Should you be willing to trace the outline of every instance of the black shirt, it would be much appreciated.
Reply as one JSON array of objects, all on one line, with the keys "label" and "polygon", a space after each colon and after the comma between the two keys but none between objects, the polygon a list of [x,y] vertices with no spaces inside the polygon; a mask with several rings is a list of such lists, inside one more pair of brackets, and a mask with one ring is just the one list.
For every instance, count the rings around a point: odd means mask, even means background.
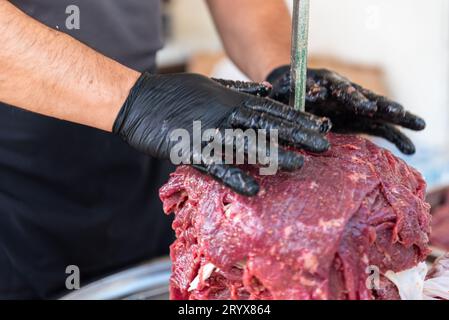
[{"label": "black shirt", "polygon": [[[61,294],[65,287],[67,265],[76,265],[80,268],[82,284],[134,263],[167,253],[172,237],[170,229],[170,219],[163,214],[157,192],[173,168],[168,164],[145,156],[132,149],[117,137],[94,129],[38,115],[0,103],[0,298],[47,298]],[[161,46],[159,0],[77,0],[17,0],[12,2],[28,14],[49,26],[71,35],[100,52],[136,70],[154,70],[155,53]],[[65,9],[70,5],[76,5],[80,10],[80,29],[67,30],[65,22],[68,16]]]}]

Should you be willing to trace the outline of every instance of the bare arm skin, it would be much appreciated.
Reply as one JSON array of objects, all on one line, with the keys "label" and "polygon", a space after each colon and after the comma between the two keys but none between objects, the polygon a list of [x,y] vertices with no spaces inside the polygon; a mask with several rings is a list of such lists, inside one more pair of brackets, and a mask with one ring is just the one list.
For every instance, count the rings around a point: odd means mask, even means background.
[{"label": "bare arm skin", "polygon": [[69,36],[49,28],[26,15],[6,0],[0,0],[0,101],[37,113],[93,127],[111,132],[113,123],[131,88],[138,78],[140,74],[100,54]]},{"label": "bare arm skin", "polygon": [[245,72],[253,81],[263,81],[273,69],[290,63],[291,31],[291,17],[284,1],[278,0],[207,0],[210,9],[219,32],[223,40],[227,53],[243,72]]}]

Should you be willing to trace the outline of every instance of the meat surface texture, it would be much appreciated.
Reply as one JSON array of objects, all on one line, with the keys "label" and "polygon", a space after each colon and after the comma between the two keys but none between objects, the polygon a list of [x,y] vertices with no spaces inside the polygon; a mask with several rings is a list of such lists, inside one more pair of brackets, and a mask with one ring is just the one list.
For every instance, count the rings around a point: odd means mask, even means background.
[{"label": "meat surface texture", "polygon": [[433,207],[432,208],[432,214],[433,218],[432,221],[432,225],[431,244],[442,249],[449,251],[449,190],[445,190],[440,203]]},{"label": "meat surface texture", "polygon": [[381,276],[379,290],[370,290],[366,284],[371,270],[399,272],[414,267],[427,256],[430,218],[430,207],[424,200],[426,186],[420,174],[387,151],[360,137],[331,135],[332,150],[320,155],[307,154],[304,169],[291,173],[281,172],[274,176],[257,176],[257,169],[247,168],[260,182],[261,190],[258,196],[250,198],[236,194],[210,178],[189,167],[180,167],[160,191],[165,212],[176,214],[173,225],[177,239],[171,247],[173,267],[170,289],[172,299],[397,299],[398,295],[391,283]]}]

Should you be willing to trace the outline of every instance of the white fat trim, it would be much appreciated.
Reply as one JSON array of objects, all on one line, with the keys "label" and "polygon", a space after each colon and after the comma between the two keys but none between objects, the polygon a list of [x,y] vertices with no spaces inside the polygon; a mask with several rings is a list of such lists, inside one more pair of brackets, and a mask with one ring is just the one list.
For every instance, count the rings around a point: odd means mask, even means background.
[{"label": "white fat trim", "polygon": [[188,291],[190,292],[196,290],[201,282],[203,282],[207,280],[217,268],[216,267],[216,266],[211,263],[208,263],[203,266],[199,270],[198,274],[190,284]]},{"label": "white fat trim", "polygon": [[398,287],[399,294],[402,300],[423,300],[423,294],[425,278],[427,274],[428,270],[427,264],[423,262],[419,264],[415,267],[401,272],[396,273],[392,271],[386,272],[385,276]]},{"label": "white fat trim", "polygon": [[426,263],[422,262],[415,267],[401,272],[396,273],[389,271],[384,275],[398,288],[399,294],[402,300],[429,300],[442,299],[449,300],[449,269],[442,271],[433,278],[425,280],[429,270]]}]

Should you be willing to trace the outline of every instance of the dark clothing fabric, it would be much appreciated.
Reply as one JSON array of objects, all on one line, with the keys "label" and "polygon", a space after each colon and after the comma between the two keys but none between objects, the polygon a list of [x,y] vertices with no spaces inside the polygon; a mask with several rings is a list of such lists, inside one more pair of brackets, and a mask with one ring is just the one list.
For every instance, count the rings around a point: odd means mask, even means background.
[{"label": "dark clothing fabric", "polygon": [[[169,219],[163,214],[157,194],[159,188],[173,169],[171,165],[138,153],[116,136],[90,128],[38,115],[9,106],[0,103],[0,298],[52,298],[64,291],[66,276],[65,271],[68,264],[80,267],[82,285],[91,280],[135,263],[167,253],[172,238]],[[156,0],[57,0],[19,0],[11,2],[28,14],[49,26],[69,34],[102,53],[138,71],[155,70],[155,55],[162,43],[160,33],[160,3]],[[67,30],[65,21],[69,16],[65,9],[70,5],[78,5],[80,16],[80,30]]]},{"label": "dark clothing fabric", "polygon": [[[59,30],[72,36],[98,51],[130,67],[141,71],[153,67],[156,53],[162,46],[161,13],[159,0],[47,0],[12,0],[11,2],[29,15],[50,27]],[[70,10],[74,4],[79,10],[79,29],[67,29],[67,23],[73,21],[71,18],[74,11]]]}]

